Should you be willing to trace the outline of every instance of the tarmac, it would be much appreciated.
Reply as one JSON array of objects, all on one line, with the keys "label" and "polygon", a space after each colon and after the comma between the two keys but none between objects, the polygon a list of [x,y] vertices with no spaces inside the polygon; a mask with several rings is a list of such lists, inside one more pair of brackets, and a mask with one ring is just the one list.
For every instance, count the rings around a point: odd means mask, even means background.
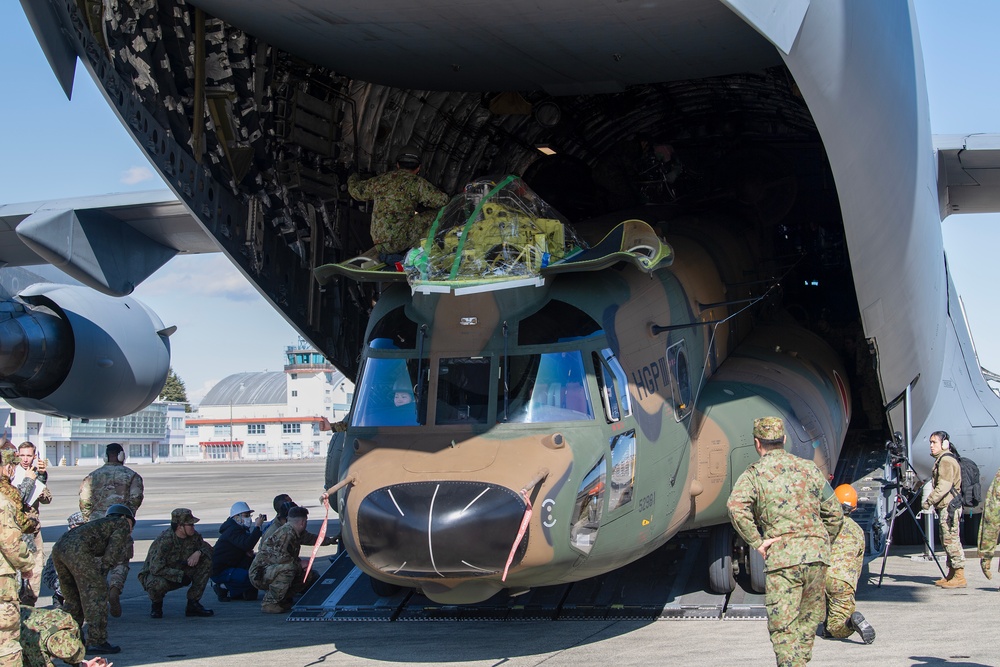
[{"label": "tarmac", "polygon": [[[316,532],[324,512],[317,499],[322,488],[324,459],[273,462],[200,462],[133,466],[145,480],[145,499],[137,517],[135,555],[122,601],[123,617],[109,619],[109,641],[122,647],[121,653],[109,657],[117,666],[168,665],[195,667],[260,664],[289,666],[402,664],[409,666],[443,664],[516,667],[534,665],[578,667],[582,665],[771,665],[775,662],[764,620],[571,620],[559,621],[285,622],[285,616],[262,614],[259,602],[219,602],[209,587],[201,602],[216,611],[212,618],[185,618],[183,590],[167,594],[163,619],[149,619],[149,602],[136,577],[153,538],[168,527],[171,509],[188,506],[201,520],[197,528],[212,543],[233,501],[246,500],[254,510],[273,515],[272,498],[283,491],[311,510],[309,530]],[[969,588],[946,591],[931,585],[940,575],[936,565],[921,558],[921,547],[892,546],[881,587],[876,586],[883,559],[872,560],[858,587],[858,608],[877,630],[874,644],[865,646],[856,635],[846,640],[816,640],[812,666],[879,664],[886,667],[923,665],[1000,666],[1000,645],[993,625],[1000,616],[999,574],[990,582],[981,573],[973,544],[967,551]],[[77,509],[79,483],[91,467],[51,467],[49,483],[55,497],[50,505],[41,507],[46,552],[65,529],[65,518]],[[322,547],[316,565],[321,573],[336,547]],[[50,592],[43,589],[39,607],[51,604]]]}]

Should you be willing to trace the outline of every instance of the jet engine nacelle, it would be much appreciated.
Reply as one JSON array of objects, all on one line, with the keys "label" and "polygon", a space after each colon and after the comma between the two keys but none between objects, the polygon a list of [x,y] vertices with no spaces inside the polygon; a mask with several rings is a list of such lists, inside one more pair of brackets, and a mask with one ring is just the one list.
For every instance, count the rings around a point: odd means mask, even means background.
[{"label": "jet engine nacelle", "polygon": [[83,418],[117,417],[135,412],[150,404],[158,395],[165,383],[170,361],[169,335],[175,330],[165,328],[157,315],[136,299],[110,297],[85,287],[40,283],[22,290],[14,300],[0,305],[0,395],[15,408],[60,416]]}]

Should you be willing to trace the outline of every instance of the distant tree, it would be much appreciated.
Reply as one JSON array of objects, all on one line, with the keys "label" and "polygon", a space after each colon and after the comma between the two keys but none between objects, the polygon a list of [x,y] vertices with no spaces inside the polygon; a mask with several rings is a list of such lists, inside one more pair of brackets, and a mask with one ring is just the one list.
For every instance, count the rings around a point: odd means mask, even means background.
[{"label": "distant tree", "polygon": [[159,396],[160,400],[185,403],[185,411],[190,411],[190,406],[186,394],[186,390],[184,382],[179,377],[171,367],[168,372],[168,375],[164,386]]}]

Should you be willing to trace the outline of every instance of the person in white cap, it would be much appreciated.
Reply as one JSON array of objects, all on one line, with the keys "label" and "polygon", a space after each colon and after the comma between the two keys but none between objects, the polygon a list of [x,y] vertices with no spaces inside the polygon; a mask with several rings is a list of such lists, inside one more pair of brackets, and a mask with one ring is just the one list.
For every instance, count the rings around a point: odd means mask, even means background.
[{"label": "person in white cap", "polygon": [[254,549],[262,535],[262,524],[266,519],[266,515],[258,513],[256,520],[251,519],[253,512],[246,502],[240,501],[233,504],[230,510],[229,517],[220,527],[220,536],[215,545],[212,558],[212,586],[220,602],[226,602],[238,599],[257,600],[257,590],[250,582],[248,571],[254,555]]}]

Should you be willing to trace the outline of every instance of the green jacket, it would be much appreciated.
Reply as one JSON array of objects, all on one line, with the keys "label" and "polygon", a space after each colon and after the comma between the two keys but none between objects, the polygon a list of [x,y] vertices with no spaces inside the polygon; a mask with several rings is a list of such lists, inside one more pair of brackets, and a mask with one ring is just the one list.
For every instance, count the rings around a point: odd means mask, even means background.
[{"label": "green jacket", "polygon": [[830,563],[830,540],[840,531],[843,519],[840,503],[827,481],[814,463],[791,454],[782,449],[769,450],[742,473],[735,484],[727,505],[733,526],[752,549],[758,548],[766,538],[781,538],[766,551],[765,568],[769,571],[805,563]]}]

